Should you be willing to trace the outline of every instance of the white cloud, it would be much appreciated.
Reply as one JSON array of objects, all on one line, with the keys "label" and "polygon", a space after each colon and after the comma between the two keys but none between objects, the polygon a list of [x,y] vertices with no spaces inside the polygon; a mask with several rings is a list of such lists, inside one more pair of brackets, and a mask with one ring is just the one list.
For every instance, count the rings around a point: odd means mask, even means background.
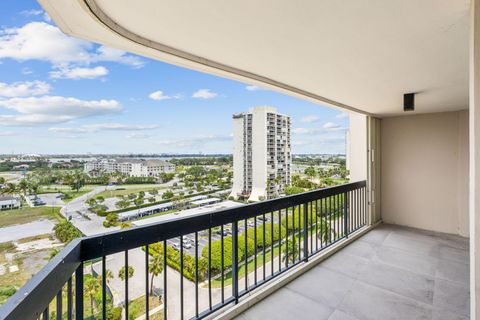
[{"label": "white cloud", "polygon": [[151,135],[140,133],[133,133],[125,136],[127,137],[125,138],[130,139],[146,139],[151,137]]},{"label": "white cloud", "polygon": [[321,134],[333,131],[342,131],[346,130],[346,128],[339,125],[331,122],[327,122],[321,127],[312,128],[308,128],[300,127],[292,129],[293,134],[308,134],[312,135],[317,134]]},{"label": "white cloud", "polygon": [[329,122],[325,123],[322,127],[324,128],[322,129],[333,130],[338,130],[343,129],[340,125],[332,122]]},{"label": "white cloud", "polygon": [[16,115],[4,115],[0,116],[0,125],[30,125],[56,123],[71,121],[75,119],[120,112],[122,108],[119,102],[115,100],[81,100],[76,98],[57,96],[44,96],[40,97],[14,98],[4,100],[0,100],[0,107],[20,113]]},{"label": "white cloud", "polygon": [[208,135],[206,136],[202,136],[191,138],[176,139],[168,140],[164,140],[156,141],[157,144],[166,146],[185,147],[200,147],[206,144],[211,143],[216,143],[224,141],[232,141],[232,135]]},{"label": "white cloud", "polygon": [[265,90],[264,88],[254,85],[248,85],[244,88],[249,91]]},{"label": "white cloud", "polygon": [[160,100],[177,99],[181,99],[184,97],[180,94],[176,94],[172,96],[166,95],[162,92],[164,91],[157,90],[159,91],[152,92],[149,96],[150,99],[160,101]]},{"label": "white cloud", "polygon": [[343,112],[339,114],[335,117],[338,119],[342,119],[347,118],[349,117],[349,113],[345,112]]},{"label": "white cloud", "polygon": [[60,79],[93,79],[99,77],[104,76],[108,74],[108,69],[102,66],[96,66],[98,67],[88,68],[79,67],[75,68],[61,68],[58,70],[49,72],[51,78]]},{"label": "white cloud", "polygon": [[158,90],[159,91],[152,92],[149,96],[150,99],[155,100],[164,100],[171,99],[171,97],[166,95],[164,95],[162,91]]},{"label": "white cloud", "polygon": [[155,129],[160,127],[157,125],[138,125],[115,123],[101,123],[95,124],[83,125],[79,127],[52,127],[47,130],[58,133],[92,133],[100,131],[131,131],[150,130]]},{"label": "white cloud", "polygon": [[195,98],[207,99],[211,99],[217,97],[218,95],[217,93],[213,92],[208,89],[201,89],[193,93],[192,97]]},{"label": "white cloud", "polygon": [[13,136],[17,135],[17,133],[12,131],[0,131],[0,136],[4,136],[2,137],[9,136]]},{"label": "white cloud", "polygon": [[302,117],[300,120],[300,122],[305,123],[309,123],[318,122],[320,119],[320,117],[316,115],[307,115],[309,116]]},{"label": "white cloud", "polygon": [[21,15],[26,16],[36,16],[41,15],[45,12],[43,10],[37,9],[32,9],[28,10],[25,10],[20,12]]},{"label": "white cloud", "polygon": [[38,60],[50,62],[55,67],[66,67],[73,64],[78,65],[87,65],[91,63],[106,61],[116,62],[129,65],[135,68],[143,66],[144,61],[135,56],[127,54],[123,51],[104,47],[102,46],[95,50],[93,44],[89,42],[70,37],[61,32],[60,29],[46,22],[31,22],[21,27],[15,28],[7,28],[0,31],[0,58],[11,58],[19,61],[32,60]]},{"label": "white cloud", "polygon": [[102,46],[97,49],[97,53],[92,56],[92,61],[95,62],[107,61],[120,63],[123,64],[128,65],[134,68],[140,68],[144,66],[145,62],[138,57],[128,54],[124,51],[112,48]]},{"label": "white cloud", "polygon": [[32,114],[26,115],[0,115],[0,126],[31,126],[54,123],[65,122],[72,120],[74,118],[66,115],[58,115]]},{"label": "white cloud", "polygon": [[40,95],[47,94],[51,88],[49,84],[45,82],[41,81],[29,81],[25,82],[17,82],[9,84],[0,82],[0,97],[6,97],[10,98],[15,97],[21,97],[35,95]]},{"label": "white cloud", "polygon": [[304,134],[311,133],[313,132],[311,131],[315,129],[309,129],[300,127],[301,128],[296,128],[292,129],[292,132],[296,134]]}]

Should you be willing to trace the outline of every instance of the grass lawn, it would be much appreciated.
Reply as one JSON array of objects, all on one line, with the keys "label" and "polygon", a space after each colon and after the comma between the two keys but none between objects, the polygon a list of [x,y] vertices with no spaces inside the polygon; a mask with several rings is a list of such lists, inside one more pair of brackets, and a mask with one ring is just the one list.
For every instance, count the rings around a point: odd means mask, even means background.
[{"label": "grass lawn", "polygon": [[142,185],[137,184],[135,185],[123,185],[117,186],[115,190],[107,190],[100,193],[96,195],[96,197],[101,196],[105,198],[110,198],[120,196],[124,196],[133,193],[137,194],[141,191],[147,192],[154,189],[159,190],[164,189],[167,187],[157,184],[150,184]]},{"label": "grass lawn", "polygon": [[33,208],[23,208],[12,210],[8,210],[0,211],[0,228],[9,226],[14,225],[27,223],[39,220],[40,219],[49,219],[57,221],[61,221],[63,219],[60,214],[60,207],[35,207]]},{"label": "grass lawn", "polygon": [[[135,319],[140,316],[146,314],[146,296],[142,296],[138,298],[129,302],[129,319]],[[149,310],[153,309],[161,304],[161,298],[149,296]],[[150,315],[149,319],[163,319],[163,310],[153,315]]]},{"label": "grass lawn", "polygon": [[79,191],[73,190],[70,186],[60,185],[51,185],[49,186],[43,186],[39,189],[39,193],[64,193],[67,197],[63,200],[66,204],[67,203],[75,198],[79,197],[91,191],[95,188],[95,185],[86,185],[79,189]]}]

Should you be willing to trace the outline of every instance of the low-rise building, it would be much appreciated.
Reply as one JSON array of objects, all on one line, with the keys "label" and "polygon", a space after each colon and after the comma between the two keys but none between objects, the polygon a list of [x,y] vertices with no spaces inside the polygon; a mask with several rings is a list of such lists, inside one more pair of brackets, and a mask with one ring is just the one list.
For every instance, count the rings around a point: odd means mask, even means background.
[{"label": "low-rise building", "polygon": [[0,210],[4,210],[13,209],[19,208],[21,206],[21,202],[19,197],[11,195],[1,194],[0,195]]},{"label": "low-rise building", "polygon": [[154,159],[153,160],[133,159],[123,159],[120,158],[116,159],[103,159],[86,162],[84,165],[84,171],[87,173],[103,171],[109,173],[118,172],[133,177],[158,177],[162,173],[171,173],[175,172],[175,165],[166,161]]}]

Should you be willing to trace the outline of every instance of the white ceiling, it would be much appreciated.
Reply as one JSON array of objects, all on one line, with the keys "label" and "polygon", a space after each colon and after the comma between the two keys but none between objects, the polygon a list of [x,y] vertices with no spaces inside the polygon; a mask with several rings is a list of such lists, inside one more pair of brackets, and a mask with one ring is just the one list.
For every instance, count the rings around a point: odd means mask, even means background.
[{"label": "white ceiling", "polygon": [[448,111],[468,108],[468,76],[469,0],[361,0],[349,1],[315,0],[294,1],[284,0],[206,0],[202,1],[172,0],[39,0],[45,9],[64,32],[86,39],[191,68],[258,84],[265,83],[270,87],[302,97],[381,116],[403,114],[403,93],[417,92],[415,113]]}]

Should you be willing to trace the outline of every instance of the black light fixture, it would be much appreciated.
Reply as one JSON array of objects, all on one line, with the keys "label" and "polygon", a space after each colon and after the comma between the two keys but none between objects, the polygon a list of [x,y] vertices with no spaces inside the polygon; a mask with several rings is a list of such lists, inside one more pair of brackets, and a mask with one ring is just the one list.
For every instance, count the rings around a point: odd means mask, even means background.
[{"label": "black light fixture", "polygon": [[415,107],[414,102],[415,93],[406,93],[408,94],[404,94],[404,110],[405,112],[410,111],[414,111]]}]

